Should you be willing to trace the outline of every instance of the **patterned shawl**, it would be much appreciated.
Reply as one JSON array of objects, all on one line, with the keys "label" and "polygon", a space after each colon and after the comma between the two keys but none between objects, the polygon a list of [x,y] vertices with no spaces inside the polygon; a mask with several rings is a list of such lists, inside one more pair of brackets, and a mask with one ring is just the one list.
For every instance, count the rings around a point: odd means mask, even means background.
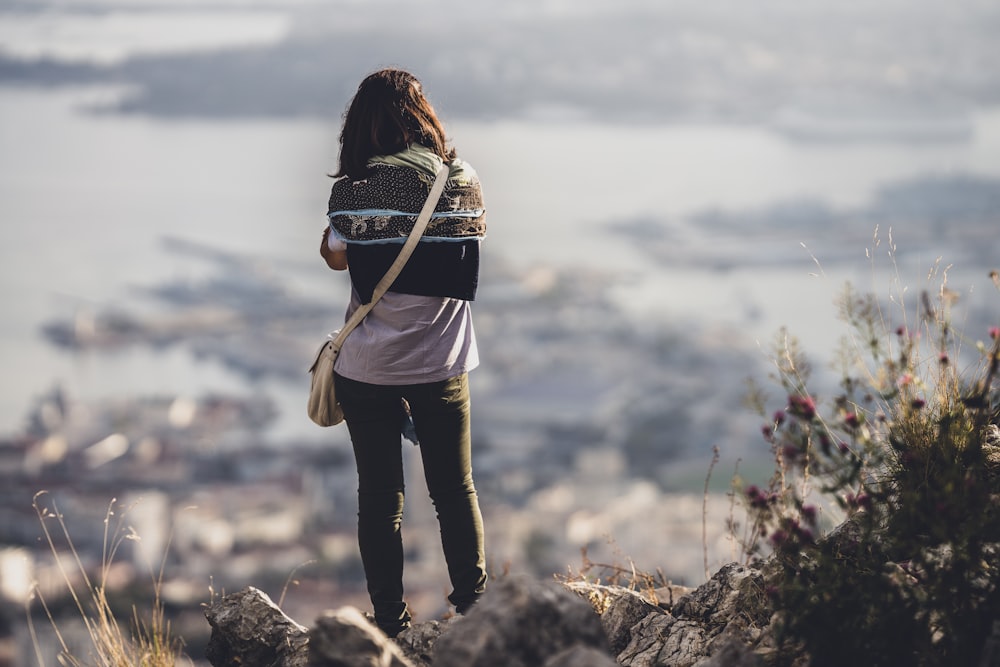
[{"label": "patterned shawl", "polygon": [[[354,182],[347,176],[334,182],[328,206],[328,216],[333,234],[350,244],[377,244],[405,242],[427,197],[437,171],[443,163],[440,157],[421,145],[416,144],[393,156],[378,156],[369,161],[369,176]],[[451,161],[448,181],[422,239],[426,241],[461,241],[484,238],[486,232],[485,211],[479,179],[474,169],[462,160]]]}]

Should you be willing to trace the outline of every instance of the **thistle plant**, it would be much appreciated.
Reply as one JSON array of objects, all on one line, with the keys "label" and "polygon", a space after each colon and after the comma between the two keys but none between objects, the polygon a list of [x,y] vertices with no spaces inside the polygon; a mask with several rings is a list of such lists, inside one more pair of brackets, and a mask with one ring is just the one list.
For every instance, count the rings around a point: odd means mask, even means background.
[{"label": "thistle plant", "polygon": [[[945,270],[936,293],[924,292],[911,304],[904,288],[883,304],[876,296],[845,288],[838,309],[850,332],[838,357],[840,384],[832,396],[824,397],[810,391],[811,368],[794,339],[782,331],[775,347],[773,378],[782,389],[781,405],[772,413],[759,389],[752,398],[765,423],[761,431],[775,458],[775,473],[767,486],[738,489],[748,510],[749,529],[743,549],[770,572],[770,595],[778,616],[777,632],[787,661],[804,650],[813,665],[932,665],[977,664],[994,620],[1000,618],[1000,510],[1000,381],[1000,327],[992,326],[973,341],[954,328],[951,315],[957,295],[948,288]],[[831,516],[839,525],[825,535],[820,526]],[[994,271],[990,278],[1000,291],[1000,279]]]}]

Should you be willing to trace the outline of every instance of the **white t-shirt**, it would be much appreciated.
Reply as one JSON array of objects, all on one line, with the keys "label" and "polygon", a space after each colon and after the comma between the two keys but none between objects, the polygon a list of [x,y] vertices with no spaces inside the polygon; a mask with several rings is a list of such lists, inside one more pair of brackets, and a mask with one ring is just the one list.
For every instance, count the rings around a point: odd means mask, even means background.
[{"label": "white t-shirt", "polygon": [[[472,370],[480,363],[472,319],[470,302],[454,298],[412,295],[388,291],[345,340],[335,364],[335,371],[343,377],[372,384],[397,385],[438,382]],[[361,304],[358,294],[352,287],[350,301],[345,318],[345,322]],[[344,242],[331,235],[327,244],[333,251],[346,249]]]}]

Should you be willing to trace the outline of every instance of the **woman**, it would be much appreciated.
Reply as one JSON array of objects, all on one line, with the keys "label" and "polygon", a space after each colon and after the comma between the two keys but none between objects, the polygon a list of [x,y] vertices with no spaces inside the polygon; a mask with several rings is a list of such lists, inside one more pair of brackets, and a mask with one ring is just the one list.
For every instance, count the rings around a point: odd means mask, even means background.
[{"label": "woman", "polygon": [[335,366],[336,390],[353,443],[359,479],[359,545],[377,625],[391,637],[410,625],[411,616],[403,599],[403,551],[400,531],[404,498],[401,426],[411,420],[419,444],[427,486],[437,512],[452,591],[448,598],[458,613],[465,613],[485,590],[486,580],[483,526],[471,468],[470,398],[466,373],[479,364],[470,306],[478,284],[480,240],[485,236],[485,212],[477,173],[447,146],[444,129],[414,76],[398,69],[385,69],[368,76],[360,85],[348,109],[340,137],[340,162],[329,202],[329,225],[324,232],[320,251],[330,269],[349,269],[352,289],[346,317],[371,299],[374,288],[398,253],[426,199],[436,173],[446,161],[450,166],[447,184],[423,237],[397,280],[343,344]]}]

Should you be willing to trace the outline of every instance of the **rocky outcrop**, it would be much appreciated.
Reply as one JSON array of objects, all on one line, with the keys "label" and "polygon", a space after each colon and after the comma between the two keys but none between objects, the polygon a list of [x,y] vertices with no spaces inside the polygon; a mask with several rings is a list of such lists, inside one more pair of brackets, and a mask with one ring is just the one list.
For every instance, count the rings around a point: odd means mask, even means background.
[{"label": "rocky outcrop", "polygon": [[325,612],[318,618],[314,627],[309,633],[308,647],[309,663],[312,667],[413,667],[413,663],[404,656],[400,648],[391,641],[356,608],[345,607],[338,610]]},{"label": "rocky outcrop", "polygon": [[657,617],[669,614],[646,600],[636,593],[622,595],[612,602],[601,616],[602,626],[609,640],[614,655],[618,656],[630,645],[637,635],[632,631],[647,617]]},{"label": "rocky outcrop", "polygon": [[599,618],[585,601],[554,582],[541,583],[518,577],[511,577],[500,581],[463,617],[456,619],[435,644],[432,664],[436,667],[534,667],[546,665],[563,651],[577,647],[596,649],[610,657],[607,641]]},{"label": "rocky outcrop", "polygon": [[765,592],[765,575],[758,570],[733,563],[723,567],[700,588],[683,590],[675,587],[660,592],[642,593],[628,589],[576,582],[565,584],[568,588],[585,598],[600,615],[603,628],[619,665],[630,667],[686,667],[712,665],[749,665],[765,663],[774,653],[774,642],[769,630],[772,614]]},{"label": "rocky outcrop", "polygon": [[206,609],[206,617],[212,629],[211,638],[206,650],[206,657],[214,667],[306,667],[307,662],[305,649],[308,641],[308,630],[285,615],[266,594],[253,587],[217,599]]},{"label": "rocky outcrop", "polygon": [[698,589],[672,590],[667,603],[654,591],[644,592],[583,582],[542,582],[511,576],[496,582],[466,616],[417,624],[391,640],[359,611],[350,607],[324,613],[309,631],[286,616],[261,592],[252,587],[217,600],[205,611],[214,632],[206,655],[214,667],[386,667],[672,667],[749,667],[769,664],[774,653],[764,578],[761,571],[730,563]]},{"label": "rocky outcrop", "polygon": [[410,628],[402,632],[395,640],[396,644],[401,648],[403,652],[416,667],[428,667],[431,663],[435,644],[438,639],[455,619],[450,618],[443,621],[433,620],[415,624]]}]

